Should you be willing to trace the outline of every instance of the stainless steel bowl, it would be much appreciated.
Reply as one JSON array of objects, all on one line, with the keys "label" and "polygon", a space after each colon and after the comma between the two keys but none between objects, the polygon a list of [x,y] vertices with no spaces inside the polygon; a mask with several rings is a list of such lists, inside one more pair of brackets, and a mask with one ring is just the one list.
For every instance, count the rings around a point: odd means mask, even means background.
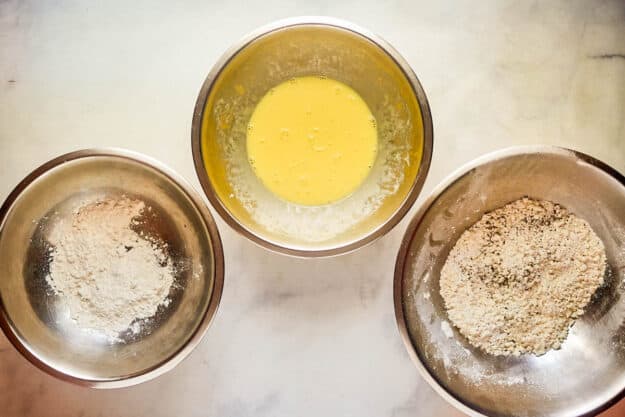
[{"label": "stainless steel bowl", "polygon": [[[222,292],[224,268],[221,241],[214,222],[205,204],[182,178],[156,161],[136,153],[121,150],[105,149],[79,151],[60,156],[39,167],[24,179],[11,193],[0,210],[0,325],[11,342],[26,358],[41,369],[63,380],[90,387],[107,388],[128,386],[153,378],[174,367],[199,343],[217,309]],[[179,268],[169,295],[171,301],[167,307],[161,306],[154,317],[143,323],[141,333],[128,332],[121,335],[121,342],[112,344],[102,336],[79,329],[70,318],[64,302],[54,294],[45,279],[49,261],[46,233],[51,224],[69,215],[77,202],[122,194],[138,198],[149,203],[152,210],[145,224],[146,232],[161,237],[169,246],[168,250],[175,264],[184,264],[185,268]]]},{"label": "stainless steel bowl", "polygon": [[[302,17],[279,21],[251,33],[226,52],[210,72],[200,92],[193,117],[192,144],[195,167],[201,184],[211,203],[228,224],[238,232],[264,247],[287,254],[306,257],[335,255],[356,249],[383,235],[399,222],[417,198],[429,169],[432,149],[432,122],[426,96],[415,75],[408,65],[390,45],[371,33],[350,23],[332,18]],[[347,84],[358,92],[368,105],[376,119],[378,127],[378,155],[368,178],[352,195],[334,204],[314,207],[297,205],[281,200],[266,189],[254,174],[247,157],[246,142],[247,124],[255,106],[267,91],[286,80],[303,75],[327,76]]]},{"label": "stainless steel bowl", "polygon": [[[473,416],[575,416],[590,415],[606,408],[624,395],[625,383],[625,178],[607,165],[581,153],[555,147],[538,146],[507,149],[487,155],[463,167],[438,186],[412,221],[405,235],[396,263],[394,289],[396,319],[405,344],[412,359],[423,376],[438,393],[462,411]],[[605,244],[610,270],[606,285],[598,290],[584,315],[575,323],[561,349],[540,356],[526,355],[515,357],[492,356],[472,347],[456,329],[450,327],[439,291],[439,274],[449,252],[462,232],[487,212],[524,196],[528,196],[560,203],[589,222]]]}]

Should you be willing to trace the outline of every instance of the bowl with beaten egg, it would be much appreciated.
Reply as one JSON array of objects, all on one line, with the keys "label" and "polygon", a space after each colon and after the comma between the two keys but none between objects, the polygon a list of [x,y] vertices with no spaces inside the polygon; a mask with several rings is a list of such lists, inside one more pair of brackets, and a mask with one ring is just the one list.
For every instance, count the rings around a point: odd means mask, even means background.
[{"label": "bowl with beaten egg", "polygon": [[433,137],[431,116],[426,96],[415,74],[403,58],[385,41],[356,25],[337,19],[321,17],[297,17],[276,22],[252,32],[226,52],[207,76],[197,99],[192,123],[192,146],[195,168],[204,191],[215,209],[230,226],[259,245],[284,254],[305,257],[330,256],[352,251],[387,233],[402,219],[420,193],[430,165]]}]

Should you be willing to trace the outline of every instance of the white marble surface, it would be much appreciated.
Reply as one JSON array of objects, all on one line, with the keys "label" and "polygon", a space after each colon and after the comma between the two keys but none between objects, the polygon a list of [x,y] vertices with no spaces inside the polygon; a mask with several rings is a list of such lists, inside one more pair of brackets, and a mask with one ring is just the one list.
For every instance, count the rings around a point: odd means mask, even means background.
[{"label": "white marble surface", "polygon": [[[5,198],[14,185],[34,167],[59,154],[79,148],[99,146],[122,146],[156,157],[198,185],[191,158],[190,129],[192,110],[200,84],[218,56],[234,41],[253,28],[281,17],[306,14],[332,15],[348,19],[373,30],[396,46],[413,66],[430,98],[435,128],[434,158],[425,193],[457,166],[485,152],[512,144],[555,143],[586,151],[625,172],[625,5],[624,1],[406,1],[267,0],[263,2],[213,1],[1,1],[0,6],[0,198]],[[221,307],[211,329],[196,351],[175,370],[155,380],[133,388],[110,391],[89,390],[62,383],[33,368],[0,335],[0,415],[4,417],[59,416],[225,416],[356,416],[361,417],[460,416],[422,381],[404,349],[396,329],[392,300],[392,272],[397,249],[408,220],[403,221],[392,233],[356,253],[332,259],[299,260],[270,253],[237,236],[218,219],[226,254],[226,283]],[[625,413],[623,405],[611,415]]]}]

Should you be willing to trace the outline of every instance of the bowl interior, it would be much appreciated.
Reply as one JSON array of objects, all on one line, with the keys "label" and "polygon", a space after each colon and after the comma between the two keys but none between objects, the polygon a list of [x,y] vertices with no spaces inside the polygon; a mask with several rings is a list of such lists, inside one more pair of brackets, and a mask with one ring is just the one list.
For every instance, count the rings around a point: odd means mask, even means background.
[{"label": "bowl interior", "polygon": [[[198,168],[200,179],[211,200],[245,230],[274,245],[305,250],[321,250],[339,247],[357,241],[385,223],[405,200],[415,182],[421,165],[424,142],[424,125],[418,99],[406,75],[391,56],[382,48],[364,36],[344,28],[321,24],[300,24],[270,31],[254,39],[237,51],[216,76],[204,102],[201,94],[198,104],[203,108],[199,138],[201,142],[201,162]],[[347,198],[326,206],[301,206],[281,200],[265,188],[254,173],[248,161],[246,147],[247,124],[256,105],[268,90],[286,80],[303,75],[313,75],[332,78],[347,84],[359,93],[375,116],[378,127],[378,155],[370,174],[360,188]]]},{"label": "bowl interior", "polygon": [[[0,291],[6,323],[20,346],[56,372],[89,381],[117,380],[141,374],[157,367],[178,352],[192,336],[205,316],[214,287],[214,273],[213,244],[202,216],[186,192],[166,175],[152,167],[131,159],[117,156],[100,155],[84,157],[61,163],[38,177],[21,192],[10,208],[0,230]],[[171,301],[168,306],[161,306],[154,317],[144,322],[138,335],[128,332],[121,335],[122,343],[111,344],[104,336],[79,328],[71,319],[65,304],[53,291],[46,281],[50,259],[47,235],[51,224],[68,216],[81,202],[97,200],[104,196],[135,196],[153,208],[143,227],[144,231],[160,238],[169,245],[169,254],[177,268],[174,284],[169,295]]]},{"label": "bowl interior", "polygon": [[[539,151],[505,153],[468,171],[450,183],[429,205],[411,237],[404,263],[400,294],[402,312],[413,356],[442,388],[466,406],[485,414],[499,416],[566,416],[581,415],[604,405],[625,389],[625,303],[623,282],[625,270],[625,186],[618,174],[610,175],[589,158],[566,150],[548,148]],[[598,290],[584,315],[575,323],[561,349],[541,356],[495,357],[473,348],[455,328],[450,329],[442,298],[439,293],[439,274],[449,252],[462,232],[474,223],[485,213],[524,196],[549,200],[561,204],[588,221],[605,245],[610,266],[606,285]]]}]

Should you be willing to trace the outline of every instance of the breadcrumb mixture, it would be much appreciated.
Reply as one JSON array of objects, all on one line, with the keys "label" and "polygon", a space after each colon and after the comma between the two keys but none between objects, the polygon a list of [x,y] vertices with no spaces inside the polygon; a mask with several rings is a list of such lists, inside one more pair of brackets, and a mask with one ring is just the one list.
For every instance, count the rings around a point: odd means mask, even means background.
[{"label": "breadcrumb mixture", "polygon": [[547,201],[523,198],[486,214],[476,223],[464,232],[450,252],[441,272],[440,289],[450,320],[473,345],[493,355],[518,355],[528,353],[541,355],[552,349],[558,349],[567,336],[570,327],[583,312],[595,291],[603,283],[606,267],[606,257],[604,245],[585,220],[579,218],[560,205]]}]

